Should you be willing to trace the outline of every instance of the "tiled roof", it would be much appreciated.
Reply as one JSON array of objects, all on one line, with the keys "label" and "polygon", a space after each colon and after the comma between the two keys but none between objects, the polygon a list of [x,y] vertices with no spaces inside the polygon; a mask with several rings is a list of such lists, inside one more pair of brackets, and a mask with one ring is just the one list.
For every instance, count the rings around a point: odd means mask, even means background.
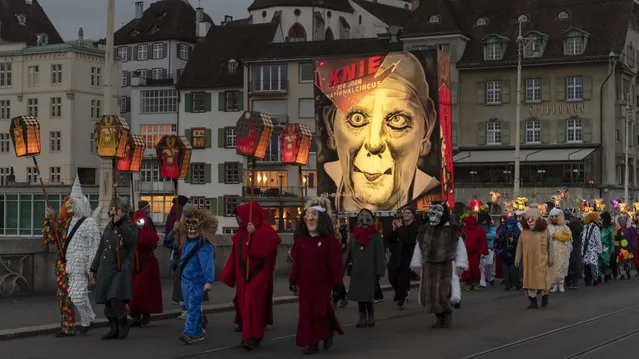
[{"label": "tiled roof", "polygon": [[[448,0],[421,0],[419,8],[413,12],[412,16],[405,26],[403,34],[404,37],[415,36],[429,36],[453,34],[457,34],[462,33],[459,10],[453,4],[454,1]],[[428,21],[435,15],[439,17],[440,21],[435,23]],[[497,2],[501,0],[494,0]]]},{"label": "tiled roof", "polygon": [[250,11],[275,7],[291,7],[295,6],[304,7],[318,7],[351,13],[355,11],[348,0],[256,0],[249,6],[248,10]]},{"label": "tiled roof", "polygon": [[388,25],[405,25],[408,21],[411,14],[410,10],[380,3],[375,3],[368,0],[353,0],[354,3],[362,7],[363,9]]},{"label": "tiled roof", "polygon": [[[42,7],[40,5],[37,0],[33,0],[31,5],[24,0],[0,0],[0,42],[23,42],[30,46],[37,45],[37,34],[47,34],[49,44],[59,44],[64,42]],[[25,25],[21,25],[18,19],[18,15],[24,15]]]},{"label": "tiled roof", "polygon": [[[244,25],[240,24],[212,27],[205,39],[197,43],[189,61],[177,85],[178,89],[220,88],[243,87],[243,67],[241,63],[244,56],[250,52],[257,51],[274,39],[276,30],[280,27],[278,23],[268,23],[264,24]],[[228,72],[228,62],[231,58],[239,62],[236,72],[232,73]]]},{"label": "tiled roof", "polygon": [[[196,10],[188,3],[182,0],[160,0],[150,5],[144,12],[140,19],[133,19],[121,28],[115,34],[115,45],[168,40],[179,40],[192,43],[197,42],[196,33]],[[208,22],[213,23],[212,19],[205,12],[203,20]]]}]

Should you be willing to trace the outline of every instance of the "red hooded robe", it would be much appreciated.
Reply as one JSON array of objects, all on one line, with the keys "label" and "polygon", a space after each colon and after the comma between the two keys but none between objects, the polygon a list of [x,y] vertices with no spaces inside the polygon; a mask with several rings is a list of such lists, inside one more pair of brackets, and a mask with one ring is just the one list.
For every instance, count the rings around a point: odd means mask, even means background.
[{"label": "red hooded robe", "polygon": [[465,236],[465,243],[468,256],[469,266],[468,270],[462,275],[462,281],[475,280],[478,285],[481,278],[480,265],[480,259],[481,255],[488,255],[487,237],[484,229],[479,225],[477,217],[473,216],[470,216],[463,219],[464,223],[463,232]]},{"label": "red hooded robe", "polygon": [[[253,208],[251,221],[249,218],[250,204],[245,204],[237,207],[234,213],[242,219],[243,226],[239,228],[232,239],[233,243],[232,250],[221,277],[221,281],[230,287],[236,287],[237,314],[242,323],[242,342],[250,339],[259,340],[264,337],[264,328],[266,324],[272,324],[273,275],[278,247],[281,241],[278,235],[265,220],[268,216],[267,212],[257,203],[252,203]],[[249,236],[246,226],[250,221],[256,228],[254,233]],[[248,265],[248,280],[247,277],[247,263]]]},{"label": "red hooded robe", "polygon": [[135,222],[141,219],[145,221],[144,225],[139,229],[135,253],[135,261],[132,291],[132,298],[129,304],[129,313],[137,313],[154,314],[163,312],[163,307],[162,290],[158,259],[154,256],[154,251],[157,246],[159,239],[157,232],[154,230],[151,222],[147,214],[143,210],[138,210],[135,214],[133,220]]}]

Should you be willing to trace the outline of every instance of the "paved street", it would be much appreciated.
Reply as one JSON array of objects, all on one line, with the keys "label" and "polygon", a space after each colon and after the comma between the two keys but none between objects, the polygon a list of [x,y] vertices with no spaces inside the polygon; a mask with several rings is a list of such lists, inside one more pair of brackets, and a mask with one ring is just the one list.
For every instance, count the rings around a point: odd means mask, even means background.
[{"label": "paved street", "polygon": [[[522,292],[503,292],[499,286],[474,293],[464,292],[462,309],[454,312],[454,329],[441,331],[429,329],[433,318],[422,313],[416,302],[412,301],[409,310],[401,312],[387,301],[377,306],[379,321],[376,328],[356,329],[353,325],[357,315],[354,302],[337,314],[346,326],[346,336],[337,338],[335,346],[329,355],[334,358],[515,358],[521,359],[588,358],[635,358],[634,346],[639,336],[639,278],[628,281],[617,281],[607,285],[582,289],[552,296],[549,308],[534,311],[526,310],[527,301]],[[88,355],[92,358],[164,358],[169,359],[210,357],[245,358],[247,354],[237,347],[240,337],[233,329],[233,312],[210,314],[210,325],[206,341],[197,345],[186,346],[177,341],[183,322],[177,319],[158,321],[146,328],[133,330],[126,341],[103,342],[98,338],[106,330],[102,328],[74,338],[55,339],[51,335],[0,342],[1,358],[14,359],[65,359],[78,354]],[[249,355],[260,358],[302,358],[301,352],[295,346],[296,304],[276,306],[276,324],[268,333],[261,350]]]}]

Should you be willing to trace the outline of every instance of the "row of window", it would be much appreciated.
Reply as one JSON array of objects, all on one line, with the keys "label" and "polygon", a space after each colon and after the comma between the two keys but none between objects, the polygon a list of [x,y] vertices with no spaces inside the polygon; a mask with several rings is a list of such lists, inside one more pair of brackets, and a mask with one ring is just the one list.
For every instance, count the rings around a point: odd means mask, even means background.
[{"label": "row of window", "polygon": [[[510,130],[507,122],[495,121],[487,121],[489,122],[479,124],[478,132],[479,144],[495,145],[510,144]],[[573,118],[565,120],[559,121],[557,128],[557,143],[578,143],[589,142],[591,138],[585,138],[585,128],[590,126],[586,124],[584,119]],[[540,144],[543,142],[542,137],[542,121],[537,119],[529,119],[524,122],[522,129],[522,142],[526,144]]]},{"label": "row of window", "polygon": [[[563,45],[563,54],[566,56],[574,56],[584,54],[590,34],[580,29],[573,28],[565,33]],[[501,35],[492,35],[487,37],[483,44],[483,57],[485,61],[495,61],[503,59],[511,40]],[[523,57],[528,58],[533,58],[542,57],[549,39],[547,35],[536,31],[532,31],[525,35],[523,41]]]},{"label": "row of window", "polygon": [[[578,101],[591,99],[592,95],[592,85],[590,77],[578,76],[570,76],[563,78],[559,78],[555,80],[556,88],[555,99],[561,101]],[[510,102],[510,80],[489,80],[491,81],[480,82],[478,88],[478,103],[492,105],[506,104]],[[548,79],[536,78],[528,78],[523,81],[523,101],[527,103],[538,103],[550,100],[550,82]]]},{"label": "row of window", "polygon": [[[148,69],[140,69],[133,71],[121,71],[121,87],[126,87],[131,85],[131,77],[138,77],[141,79],[147,79],[158,80],[169,79],[170,77],[167,69],[159,67],[158,68]],[[178,79],[183,71],[183,68],[182,69],[177,70]]]},{"label": "row of window", "polygon": [[[151,59],[163,59],[169,56],[170,51],[167,43],[154,43],[152,44],[143,44],[131,46],[122,46],[118,47],[117,52],[119,59],[124,62],[131,61],[145,61]],[[177,55],[180,60],[188,61],[192,48],[189,44],[178,44],[178,48]]]},{"label": "row of window", "polygon": [[[185,112],[190,113],[203,113],[212,111],[212,94],[209,92],[194,92],[185,94]],[[232,90],[234,91],[224,91],[218,93],[218,111],[223,112],[229,112],[242,111],[244,110],[243,97],[243,91]]]},{"label": "row of window", "polygon": [[[61,118],[63,111],[63,104],[62,97],[51,97],[49,100],[49,118]],[[38,118],[40,114],[39,107],[39,98],[27,98],[27,115]],[[92,99],[90,102],[90,119],[99,119],[102,113],[102,100]],[[11,119],[12,114],[11,111],[11,100],[0,100],[0,120],[6,120]]]},{"label": "row of window", "polygon": [[[50,131],[49,134],[49,152],[56,152],[61,151],[61,131]],[[10,133],[0,133],[0,153],[8,153],[12,147],[11,142]]]}]

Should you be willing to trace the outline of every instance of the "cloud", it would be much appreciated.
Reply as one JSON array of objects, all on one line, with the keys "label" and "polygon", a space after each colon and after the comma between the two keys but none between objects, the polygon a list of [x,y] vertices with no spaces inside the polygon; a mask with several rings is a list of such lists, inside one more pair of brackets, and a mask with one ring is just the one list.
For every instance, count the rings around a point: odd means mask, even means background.
[{"label": "cloud", "polygon": [[[76,39],[79,27],[83,27],[85,39],[96,39],[105,38],[107,0],[38,0],[64,40],[68,41]],[[201,5],[213,19],[215,23],[219,24],[224,15],[231,15],[235,18],[243,18],[248,16],[247,8],[253,0],[200,0]],[[116,30],[131,20],[134,15],[134,0],[115,0],[115,26]],[[145,0],[145,9],[156,0]],[[198,0],[188,0],[196,8]]]}]

